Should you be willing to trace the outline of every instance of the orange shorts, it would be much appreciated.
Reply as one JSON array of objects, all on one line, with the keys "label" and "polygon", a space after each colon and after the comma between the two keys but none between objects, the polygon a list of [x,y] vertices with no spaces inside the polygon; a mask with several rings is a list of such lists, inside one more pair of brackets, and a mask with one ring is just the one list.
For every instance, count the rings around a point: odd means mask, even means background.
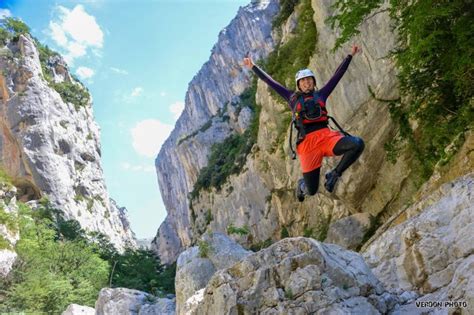
[{"label": "orange shorts", "polygon": [[301,168],[303,173],[309,172],[317,168],[321,167],[323,156],[334,156],[333,149],[337,142],[345,136],[341,133],[324,127],[323,129],[317,130],[306,135],[304,140],[297,147],[297,152],[300,160]]}]

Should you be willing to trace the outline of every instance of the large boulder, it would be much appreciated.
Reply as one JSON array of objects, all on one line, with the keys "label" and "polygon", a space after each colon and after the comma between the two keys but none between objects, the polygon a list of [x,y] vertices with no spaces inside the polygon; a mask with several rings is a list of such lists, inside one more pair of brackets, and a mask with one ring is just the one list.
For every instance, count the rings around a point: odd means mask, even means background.
[{"label": "large boulder", "polygon": [[386,313],[398,303],[397,297],[386,292],[381,284],[373,274],[360,255],[354,252],[345,250],[336,245],[321,243],[313,239],[299,237],[284,239],[261,251],[248,256],[229,268],[216,272],[204,291],[202,300],[189,314],[265,314],[343,314],[347,313],[368,314]]},{"label": "large boulder", "polygon": [[105,288],[100,291],[98,300],[96,301],[95,308],[97,315],[114,315],[118,314],[125,315],[140,315],[163,314],[170,315],[175,313],[175,303],[174,299],[170,299],[158,298],[148,293],[136,290],[123,288]]},{"label": "large boulder", "polygon": [[[203,236],[203,239],[199,242],[199,246],[192,247],[185,251],[178,257],[177,264],[177,269],[175,281],[176,290],[177,310],[178,314],[189,312],[189,308],[196,304],[200,299],[196,293],[207,285],[209,281],[216,271],[229,267],[251,253],[227,236],[221,233],[210,233]],[[184,304],[188,304],[185,312]],[[187,302],[189,298],[191,301]]]},{"label": "large boulder", "polygon": [[78,305],[79,304],[70,304],[67,308],[61,315],[95,315],[95,309],[91,307]]},{"label": "large boulder", "polygon": [[344,248],[348,249],[355,250],[361,245],[364,239],[372,224],[371,220],[372,216],[368,213],[359,213],[343,218],[334,222],[329,225],[328,233],[325,242],[339,245]]},{"label": "large boulder", "polygon": [[417,290],[422,296],[417,301],[466,301],[469,307],[468,312],[474,313],[474,245],[474,202],[473,198],[474,184],[474,172],[449,183],[444,184],[432,193],[424,197],[400,214],[400,217],[405,216],[406,221],[388,230],[377,238],[366,250],[363,255],[373,272],[384,284],[389,289]]}]

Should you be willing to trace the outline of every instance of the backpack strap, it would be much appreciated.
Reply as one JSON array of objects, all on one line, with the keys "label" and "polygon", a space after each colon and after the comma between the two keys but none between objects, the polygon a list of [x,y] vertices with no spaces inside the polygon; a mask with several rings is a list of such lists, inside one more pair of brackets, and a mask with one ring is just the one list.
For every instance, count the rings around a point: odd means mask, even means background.
[{"label": "backpack strap", "polygon": [[352,135],[345,131],[337,122],[332,116],[327,115],[328,119],[330,119],[342,133],[346,136],[352,136]]}]

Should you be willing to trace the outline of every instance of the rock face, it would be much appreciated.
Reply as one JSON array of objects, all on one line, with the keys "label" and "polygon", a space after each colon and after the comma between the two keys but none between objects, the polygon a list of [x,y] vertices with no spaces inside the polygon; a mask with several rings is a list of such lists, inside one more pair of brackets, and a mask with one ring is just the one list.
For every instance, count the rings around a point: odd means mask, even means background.
[{"label": "rock face", "polygon": [[[203,191],[192,205],[192,211],[187,196],[192,190],[200,169],[206,165],[210,146],[238,129],[232,119],[225,121],[220,119],[219,104],[226,104],[249,84],[249,79],[244,76],[245,72],[237,63],[244,55],[243,50],[250,50],[254,59],[267,56],[274,47],[288,39],[298,17],[298,6],[283,25],[282,34],[271,31],[270,19],[276,15],[278,8],[275,2],[270,0],[264,10],[254,8],[258,3],[242,9],[232,23],[221,34],[211,57],[191,83],[188,91],[184,113],[180,118],[175,129],[156,159],[157,175],[168,216],[161,226],[153,246],[165,262],[172,262],[183,249],[191,245],[206,231],[225,232],[229,225],[249,228],[248,237],[235,237],[242,245],[249,246],[269,240],[279,240],[284,229],[291,235],[318,235],[327,227],[328,223],[359,212],[365,212],[375,216],[384,210],[389,215],[414,193],[406,156],[402,156],[395,166],[386,161],[383,144],[394,136],[396,129],[389,115],[387,106],[373,97],[367,86],[381,99],[395,99],[399,97],[395,66],[389,52],[395,48],[395,39],[388,12],[383,10],[367,19],[360,28],[361,32],[352,42],[363,42],[362,53],[354,58],[346,74],[328,100],[329,111],[347,131],[365,139],[366,147],[363,155],[343,176],[334,195],[328,195],[322,187],[317,195],[300,204],[295,200],[293,191],[297,180],[301,175],[298,163],[290,159],[288,149],[288,112],[285,105],[271,94],[264,82],[258,81],[256,100],[261,106],[258,139],[240,174],[231,176],[220,191]],[[318,84],[322,85],[330,78],[350,49],[349,44],[332,52],[337,33],[324,22],[333,13],[331,5],[334,1],[315,1],[311,3],[318,36],[316,54],[311,58],[308,67],[315,70]],[[339,159],[327,159],[322,168],[322,174],[334,167]],[[212,115],[212,125],[204,131],[198,131]],[[240,46],[231,52],[227,49],[236,43]],[[271,45],[260,47],[256,44],[268,41]],[[215,60],[233,60],[225,65]],[[212,80],[220,83],[217,87],[208,83]],[[258,26],[249,27],[258,17]],[[228,113],[232,106],[225,107]]]},{"label": "rock face", "polygon": [[327,236],[325,242],[336,244],[341,246],[347,249],[356,250],[362,243],[366,234],[369,230],[371,226],[371,218],[370,214],[366,213],[360,213],[346,217],[345,217],[330,224]]},{"label": "rock face", "polygon": [[466,315],[474,311],[474,242],[474,199],[472,193],[474,189],[474,172],[452,182],[444,184],[432,193],[413,205],[405,211],[406,221],[390,229],[376,239],[366,250],[363,255],[376,276],[390,289],[417,290],[423,295],[418,301],[465,301],[469,305]]},{"label": "rock face", "polygon": [[365,263],[359,254],[345,250],[335,245],[321,243],[312,239],[304,238],[289,238],[278,242],[268,248],[246,256],[238,262],[225,269],[216,272],[210,280],[205,289],[197,292],[187,303],[193,302],[193,298],[197,300],[193,308],[181,311],[179,298],[177,302],[178,314],[328,314],[373,314],[386,313],[398,303],[398,298],[384,291],[383,287]]},{"label": "rock face", "polygon": [[72,304],[68,306],[68,308],[60,315],[95,315],[95,309],[90,307],[78,305],[76,304]]},{"label": "rock face", "polygon": [[[134,246],[134,236],[124,215],[110,199],[106,190],[100,159],[99,129],[93,118],[93,113],[90,100],[86,106],[78,106],[64,100],[46,81],[35,42],[28,36],[21,35],[17,41],[12,41],[5,47],[1,48],[0,67],[1,71],[0,80],[0,163],[7,173],[14,178],[14,183],[19,189],[20,198],[24,201],[47,196],[55,208],[63,210],[67,218],[77,220],[85,230],[101,232],[108,236],[120,251],[127,245]],[[45,66],[54,73],[54,81],[59,84],[64,83],[80,86],[71,77],[64,62],[59,55],[50,58]]]},{"label": "rock face", "polygon": [[185,251],[178,257],[175,283],[176,289],[177,313],[190,313],[202,298],[202,293],[197,293],[206,286],[213,275],[216,271],[227,268],[249,255],[251,252],[246,250],[225,235],[220,233],[214,233],[205,235],[199,245],[190,248]]},{"label": "rock face", "polygon": [[100,291],[98,299],[95,305],[95,310],[97,315],[114,315],[118,314],[129,315],[150,315],[154,314],[173,315],[175,314],[175,303],[174,299],[157,298],[147,293],[136,290],[121,288],[117,288],[113,289],[109,288],[105,288]]},{"label": "rock face", "polygon": [[243,56],[249,51],[256,60],[268,55],[273,48],[274,42],[271,33],[271,22],[278,10],[278,0],[253,2],[240,10],[237,15],[219,35],[218,41],[212,50],[210,58],[191,82],[186,95],[184,112],[178,120],[172,133],[163,146],[156,160],[156,167],[161,194],[169,215],[160,228],[153,246],[160,256],[163,262],[168,263],[175,261],[182,248],[191,245],[191,230],[188,195],[192,190],[200,169],[207,164],[207,158],[212,144],[222,141],[232,132],[241,131],[247,127],[249,119],[248,109],[237,112],[235,106],[238,102],[238,97],[250,83],[250,77],[243,72],[240,64]]}]

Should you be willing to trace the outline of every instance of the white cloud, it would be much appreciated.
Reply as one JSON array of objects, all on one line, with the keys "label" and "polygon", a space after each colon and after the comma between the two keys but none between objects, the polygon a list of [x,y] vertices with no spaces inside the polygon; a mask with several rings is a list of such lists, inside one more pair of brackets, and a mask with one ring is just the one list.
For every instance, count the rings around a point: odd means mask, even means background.
[{"label": "white cloud", "polygon": [[9,17],[13,16],[11,15],[11,11],[10,11],[7,9],[0,9],[0,19],[8,17]]},{"label": "white cloud", "polygon": [[113,67],[109,68],[114,72],[119,74],[128,75],[128,72],[125,70]]},{"label": "white cloud", "polygon": [[118,101],[125,102],[123,103],[131,104],[136,103],[138,98],[143,94],[144,90],[142,87],[135,87],[129,92],[124,92],[116,91],[115,93],[118,98]]},{"label": "white cloud", "polygon": [[175,119],[178,119],[184,109],[185,104],[183,103],[185,102],[178,101],[169,106],[169,109],[172,114],[173,113]]},{"label": "white cloud", "polygon": [[95,73],[93,69],[86,67],[79,67],[76,71],[76,73],[79,77],[81,79],[87,79],[92,77]]},{"label": "white cloud", "polygon": [[143,88],[141,87],[137,87],[135,88],[134,88],[130,95],[132,97],[136,97],[140,96],[143,92]]},{"label": "white cloud", "polygon": [[151,119],[147,119],[139,122],[131,129],[132,141],[133,147],[137,153],[143,156],[148,157],[156,157],[162,145],[171,133],[173,126],[169,125],[163,123],[158,120]]},{"label": "white cloud", "polygon": [[65,56],[66,61],[72,64],[74,59],[85,55],[89,48],[95,54],[100,54],[100,50],[103,45],[103,33],[94,16],[88,14],[82,5],[77,5],[71,10],[62,6],[55,7],[58,13],[59,11],[59,17],[55,20],[49,22],[49,33],[55,43],[66,51]]}]

